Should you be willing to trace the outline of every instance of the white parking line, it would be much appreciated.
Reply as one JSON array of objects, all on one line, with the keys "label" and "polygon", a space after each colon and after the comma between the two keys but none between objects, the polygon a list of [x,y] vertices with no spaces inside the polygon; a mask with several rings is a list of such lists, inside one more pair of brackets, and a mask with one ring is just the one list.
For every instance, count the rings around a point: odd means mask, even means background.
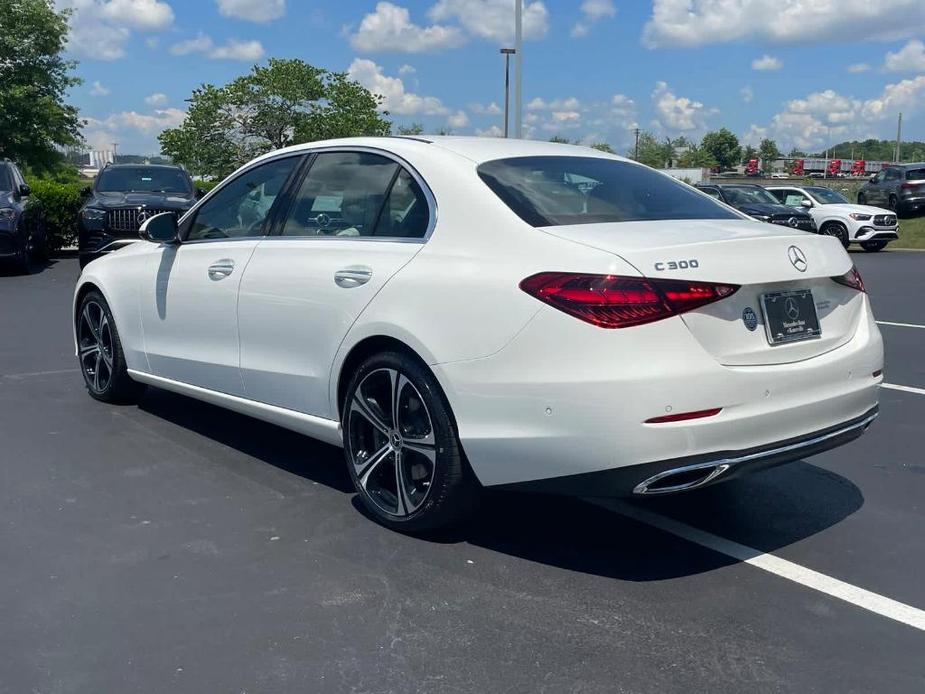
[{"label": "white parking line", "polygon": [[613,500],[587,499],[593,503],[712,550],[744,562],[778,576],[844,601],[871,612],[907,625],[925,632],[925,611],[847,583],[781,558],[712,534],[667,517],[649,511],[623,501]]},{"label": "white parking line", "polygon": [[881,383],[881,387],[889,389],[921,395],[925,395],[925,389],[907,386],[885,383]]},{"label": "white parking line", "polygon": [[898,327],[914,328],[921,329],[925,329],[925,325],[914,324],[898,322],[882,321],[876,321],[877,325],[882,325]]}]

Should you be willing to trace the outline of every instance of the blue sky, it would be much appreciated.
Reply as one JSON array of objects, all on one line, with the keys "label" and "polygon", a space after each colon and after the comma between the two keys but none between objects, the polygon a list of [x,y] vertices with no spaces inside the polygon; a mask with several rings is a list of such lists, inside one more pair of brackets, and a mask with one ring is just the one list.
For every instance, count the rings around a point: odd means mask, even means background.
[{"label": "blue sky", "polygon": [[[895,138],[896,114],[904,112],[904,139],[925,139],[925,0],[526,0],[525,92],[527,135],[543,139],[556,135],[584,141],[607,141],[622,152],[630,145],[634,125],[664,136],[698,138],[707,130],[725,125],[752,144],[767,135],[786,148],[822,149],[829,141],[870,137]],[[510,42],[513,0],[138,0],[55,0],[74,11],[69,49],[85,82],[70,95],[88,122],[86,139],[98,149],[118,141],[120,152],[157,153],[157,132],[182,121],[186,98],[199,83],[223,84],[269,57],[298,57],[320,67],[345,72],[383,96],[396,124],[421,122],[429,129],[449,127],[457,134],[497,134],[502,120],[498,107],[503,104],[502,60],[497,48]]]}]

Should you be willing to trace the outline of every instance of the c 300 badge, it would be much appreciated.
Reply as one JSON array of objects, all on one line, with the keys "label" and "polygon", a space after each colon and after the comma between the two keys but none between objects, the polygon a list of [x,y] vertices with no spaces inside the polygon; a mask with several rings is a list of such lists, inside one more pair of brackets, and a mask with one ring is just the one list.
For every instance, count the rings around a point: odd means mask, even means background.
[{"label": "c 300 badge", "polygon": [[746,307],[743,311],[742,318],[746,328],[750,331],[755,331],[758,324],[758,317],[754,310],[750,307]]}]

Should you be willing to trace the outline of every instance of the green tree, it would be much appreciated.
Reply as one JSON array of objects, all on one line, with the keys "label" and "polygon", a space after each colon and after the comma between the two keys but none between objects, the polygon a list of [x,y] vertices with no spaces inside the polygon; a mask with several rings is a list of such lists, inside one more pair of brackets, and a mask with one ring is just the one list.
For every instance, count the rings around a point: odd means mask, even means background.
[{"label": "green tree", "polygon": [[548,142],[554,143],[567,144],[571,144],[571,141],[568,139],[557,135],[550,138]]},{"label": "green tree", "polygon": [[613,149],[608,143],[603,142],[601,143],[596,143],[589,146],[594,149],[607,153],[612,154],[617,153]]},{"label": "green tree", "polygon": [[641,163],[654,168],[665,168],[671,154],[667,151],[666,144],[662,142],[654,135],[648,132],[640,132],[638,139],[638,157],[635,148],[629,151],[629,156]]},{"label": "green tree", "polygon": [[194,90],[190,100],[186,118],[179,127],[165,130],[159,137],[162,153],[198,174],[222,177],[259,154],[302,142],[341,137],[388,134],[392,125],[378,111],[382,99],[347,77],[346,73],[332,73],[296,59],[270,59],[266,66],[254,66],[251,72],[221,87],[205,84]]},{"label": "green tree", "polygon": [[728,128],[721,128],[720,130],[708,133],[703,137],[701,145],[716,161],[719,166],[726,169],[734,167],[741,161],[741,148],[737,137]]},{"label": "green tree", "polygon": [[768,169],[773,161],[781,157],[781,153],[778,148],[777,143],[773,140],[765,138],[760,142],[759,149],[759,154],[762,164],[765,169]]},{"label": "green tree", "polygon": [[794,147],[790,151],[788,155],[789,158],[804,158],[808,155],[805,152]]},{"label": "green tree", "polygon": [[424,134],[424,129],[422,123],[414,122],[407,126],[398,126],[398,134],[402,136],[418,136]]},{"label": "green tree", "polygon": [[747,163],[751,159],[759,158],[758,150],[749,144],[744,150],[741,157],[741,163]]},{"label": "green tree", "polygon": [[4,0],[0,5],[0,154],[36,168],[43,168],[57,163],[61,158],[55,147],[81,145],[80,122],[77,109],[65,102],[67,91],[81,82],[72,73],[76,63],[63,57],[68,30],[68,10],[56,11],[53,0]]},{"label": "green tree", "polygon": [[713,168],[717,163],[711,154],[701,147],[692,144],[686,152],[682,154],[679,160],[679,166],[686,168]]}]

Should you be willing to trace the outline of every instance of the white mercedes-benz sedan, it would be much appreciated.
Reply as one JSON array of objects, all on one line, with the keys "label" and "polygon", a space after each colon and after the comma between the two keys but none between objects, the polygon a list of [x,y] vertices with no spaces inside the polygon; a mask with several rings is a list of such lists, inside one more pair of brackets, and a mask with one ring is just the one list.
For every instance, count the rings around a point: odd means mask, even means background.
[{"label": "white mercedes-benz sedan", "polygon": [[364,504],[378,520],[396,529],[423,530],[457,522],[473,509],[481,487],[505,487],[595,495],[655,495],[698,488],[758,468],[796,460],[848,442],[863,433],[877,415],[883,360],[882,343],[861,278],[837,239],[756,222],[685,184],[621,157],[575,146],[493,138],[353,138],[302,145],[266,155],[239,169],[179,220],[171,213],[153,216],[141,227],[143,240],[87,265],[76,287],[73,317],[78,360],[91,397],[107,402],[130,402],[144,385],[156,386],[287,427],[344,448],[350,475]]}]

